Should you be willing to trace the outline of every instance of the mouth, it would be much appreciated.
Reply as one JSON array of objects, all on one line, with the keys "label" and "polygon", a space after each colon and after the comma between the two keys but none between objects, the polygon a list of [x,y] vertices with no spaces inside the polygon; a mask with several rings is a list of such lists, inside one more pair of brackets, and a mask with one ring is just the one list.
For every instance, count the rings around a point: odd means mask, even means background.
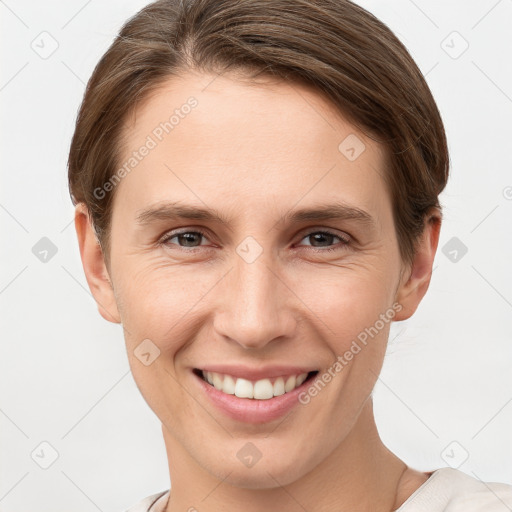
[{"label": "mouth", "polygon": [[292,392],[301,386],[306,382],[312,379],[318,374],[318,370],[292,375],[285,375],[274,377],[260,379],[255,381],[229,375],[195,368],[192,372],[205,382],[225,395],[233,395],[239,398],[245,398],[255,400],[268,400]]}]

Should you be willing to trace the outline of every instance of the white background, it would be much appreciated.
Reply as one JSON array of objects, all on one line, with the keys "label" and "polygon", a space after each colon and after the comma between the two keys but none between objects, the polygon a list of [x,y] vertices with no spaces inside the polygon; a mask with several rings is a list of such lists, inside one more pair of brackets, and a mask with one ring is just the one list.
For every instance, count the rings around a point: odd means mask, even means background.
[{"label": "white background", "polygon": [[[125,20],[147,3],[141,0],[55,0],[42,2],[7,0],[0,2],[2,59],[0,102],[2,124],[0,290],[2,321],[0,365],[1,393],[0,421],[1,435],[0,511],[121,511],[146,496],[169,488],[167,464],[159,422],[141,397],[130,374],[120,326],[108,323],[99,316],[83,275],[73,224],[73,211],[67,188],[66,160],[76,114],[89,74]],[[450,183],[441,197],[445,217],[430,290],[413,318],[393,326],[389,351],[375,391],[376,421],[385,444],[411,466],[424,471],[451,465],[481,480],[512,483],[512,270],[512,165],[511,161],[512,71],[512,0],[435,1],[429,0],[358,1],[391,27],[407,47],[428,80],[445,122],[452,162]],[[44,264],[31,251],[42,237],[50,238],[58,252]],[[469,249],[455,263],[441,251],[454,236]],[[52,46],[45,30],[59,43],[55,53],[43,60],[30,45]],[[58,454],[57,460],[45,470],[32,459],[49,463],[52,449],[41,443],[48,442]],[[470,47],[456,58],[464,47],[464,39]]]}]

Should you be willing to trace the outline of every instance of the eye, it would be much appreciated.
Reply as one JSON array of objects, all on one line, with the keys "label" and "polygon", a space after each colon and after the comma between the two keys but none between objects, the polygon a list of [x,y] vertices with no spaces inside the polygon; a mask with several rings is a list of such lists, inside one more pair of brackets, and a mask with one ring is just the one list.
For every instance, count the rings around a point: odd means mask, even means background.
[{"label": "eye", "polygon": [[[322,230],[320,231],[312,231],[302,238],[302,240],[309,239],[314,242],[309,244],[313,248],[322,252],[335,250],[344,248],[344,246],[348,246],[350,243],[350,237],[347,235],[344,236],[330,232],[331,231]],[[327,246],[333,243],[333,239],[337,239],[341,241],[340,243],[332,247]],[[323,250],[322,247],[327,247]],[[319,244],[321,245],[314,245]]]},{"label": "eye", "polygon": [[[168,233],[162,237],[159,241],[160,244],[167,245],[177,245],[181,248],[189,248],[193,249],[202,245],[201,242],[201,238],[206,238],[206,235],[203,231],[197,230],[195,231],[182,231],[177,233],[175,232]],[[170,242],[175,238],[179,242],[177,243]]]},{"label": "eye", "polygon": [[[341,249],[345,246],[350,245],[350,237],[347,235],[336,234],[326,230],[320,230],[307,233],[301,240],[310,239],[309,246],[316,250],[321,252],[330,251]],[[191,231],[172,232],[167,233],[159,240],[159,244],[166,245],[174,245],[181,249],[191,252],[202,245],[207,245],[200,242],[202,238],[207,239],[206,233],[200,230]],[[330,247],[337,238],[340,242],[334,246]],[[177,243],[171,241],[176,238]]]}]

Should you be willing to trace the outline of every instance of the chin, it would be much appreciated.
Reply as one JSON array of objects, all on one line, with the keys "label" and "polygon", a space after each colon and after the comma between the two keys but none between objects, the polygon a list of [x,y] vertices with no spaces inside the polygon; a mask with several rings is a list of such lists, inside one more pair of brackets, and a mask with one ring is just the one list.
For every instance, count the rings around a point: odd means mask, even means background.
[{"label": "chin", "polygon": [[[235,487],[247,489],[270,489],[288,485],[300,479],[310,471],[320,462],[322,457],[320,447],[314,447],[310,442],[306,443],[309,450],[300,449],[302,443],[292,440],[284,446],[275,439],[266,439],[267,443],[263,446],[265,439],[242,440],[234,438],[230,442],[237,447],[226,448],[221,454],[212,453],[209,461],[202,460],[201,465],[216,478]],[[261,447],[261,451],[257,452],[256,445]]]},{"label": "chin", "polygon": [[[288,485],[299,479],[309,471],[301,466],[297,466],[298,461],[293,458],[285,457],[277,461],[268,461],[271,463],[266,463],[261,460],[251,468],[242,467],[238,464],[230,464],[229,467],[218,468],[221,472],[219,475],[216,471],[214,475],[224,482],[232,486],[244,489],[269,489],[276,488]],[[229,473],[227,477],[223,476]]]}]

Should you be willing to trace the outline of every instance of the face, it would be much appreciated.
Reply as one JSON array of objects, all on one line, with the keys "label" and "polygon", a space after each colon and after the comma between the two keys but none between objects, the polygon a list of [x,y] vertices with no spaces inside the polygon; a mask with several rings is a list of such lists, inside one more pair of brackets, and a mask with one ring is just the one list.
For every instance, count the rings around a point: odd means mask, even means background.
[{"label": "face", "polygon": [[122,322],[130,365],[140,391],[162,423],[166,445],[184,454],[203,471],[241,487],[275,487],[274,478],[284,485],[300,478],[342,446],[370,395],[382,364],[391,320],[403,319],[418,300],[405,287],[389,192],[384,184],[385,155],[383,149],[340,117],[328,103],[306,86],[276,82],[251,85],[232,76],[187,75],[172,80],[144,102],[126,124],[121,166],[137,154],[114,189],[109,268],[113,291],[108,319]]}]

